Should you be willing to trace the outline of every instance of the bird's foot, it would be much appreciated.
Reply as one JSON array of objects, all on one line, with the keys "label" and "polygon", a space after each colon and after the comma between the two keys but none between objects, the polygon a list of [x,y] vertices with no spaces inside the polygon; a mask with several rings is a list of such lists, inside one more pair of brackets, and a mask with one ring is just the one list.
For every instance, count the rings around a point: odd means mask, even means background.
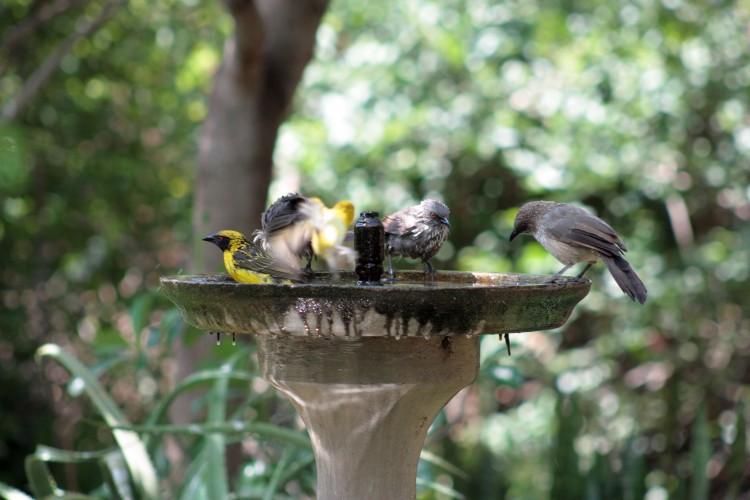
[{"label": "bird's foot", "polygon": [[424,279],[426,283],[428,280],[431,282],[435,281],[436,273],[436,271],[429,262],[425,262],[424,269]]},{"label": "bird's foot", "polygon": [[547,284],[552,284],[568,282],[584,282],[589,279],[579,276],[571,277],[556,275],[547,279],[542,283]]},{"label": "bird's foot", "polygon": [[433,271],[431,272],[425,271],[424,275],[423,276],[424,285],[427,286],[431,286],[435,285],[435,274],[437,274]]},{"label": "bird's foot", "polygon": [[551,277],[544,281],[545,284],[550,283],[556,283],[562,281],[563,276],[562,275],[574,264],[568,264],[566,265]]}]

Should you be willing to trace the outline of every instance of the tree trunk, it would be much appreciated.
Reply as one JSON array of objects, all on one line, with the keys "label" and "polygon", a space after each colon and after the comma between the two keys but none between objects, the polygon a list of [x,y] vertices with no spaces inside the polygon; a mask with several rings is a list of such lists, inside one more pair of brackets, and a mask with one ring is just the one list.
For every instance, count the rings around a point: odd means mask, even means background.
[{"label": "tree trunk", "polygon": [[[288,114],[294,91],[312,54],[316,30],[326,6],[326,1],[275,0],[247,1],[238,0],[225,2],[235,21],[235,35],[227,41],[223,63],[215,75],[209,103],[209,112],[199,147],[199,164],[193,218],[196,238],[224,229],[234,229],[247,233],[259,226],[260,214],[265,206],[272,170],[272,158],[279,127]],[[220,268],[220,254],[211,248],[201,245],[194,256],[193,269],[199,272],[213,272]]]},{"label": "tree trunk", "polygon": [[[312,55],[317,28],[328,4],[326,0],[225,0],[225,5],[235,21],[235,34],[226,42],[223,62],[214,76],[206,122],[199,145],[198,171],[193,213],[194,238],[192,271],[202,273],[222,270],[220,253],[214,248],[197,241],[202,237],[223,229],[234,229],[247,234],[260,226],[260,215],[265,206],[272,172],[272,158],[279,127],[288,114],[294,93],[304,70]],[[214,340],[207,335],[189,346],[178,345],[178,381],[193,372],[196,363],[210,354]],[[189,399],[181,398],[172,405],[171,416],[174,423],[185,423],[190,420]]]}]

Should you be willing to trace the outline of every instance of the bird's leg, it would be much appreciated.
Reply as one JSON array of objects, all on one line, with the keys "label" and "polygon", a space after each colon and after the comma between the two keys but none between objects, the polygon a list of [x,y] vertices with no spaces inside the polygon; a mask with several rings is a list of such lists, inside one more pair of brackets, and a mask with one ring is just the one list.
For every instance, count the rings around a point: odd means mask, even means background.
[{"label": "bird's leg", "polygon": [[388,259],[389,271],[388,273],[390,277],[391,281],[395,280],[395,276],[392,265],[392,257],[389,253],[388,255]]},{"label": "bird's leg", "polygon": [[310,243],[306,251],[307,261],[306,265],[303,271],[306,276],[310,277],[314,277],[314,272],[312,269],[312,262],[315,256]]},{"label": "bird's leg", "polygon": [[584,269],[577,275],[577,278],[582,278],[584,274],[588,271],[589,267],[590,269],[594,263],[595,262],[588,262]]},{"label": "bird's leg", "polygon": [[436,272],[432,266],[429,261],[423,261],[424,263],[424,269],[425,279],[427,276],[429,272],[430,278],[433,282],[435,277]]},{"label": "bird's leg", "polygon": [[574,265],[572,264],[568,264],[559,271],[554,275],[546,280],[545,281],[544,283],[550,283],[554,282],[565,272],[571,267]]}]

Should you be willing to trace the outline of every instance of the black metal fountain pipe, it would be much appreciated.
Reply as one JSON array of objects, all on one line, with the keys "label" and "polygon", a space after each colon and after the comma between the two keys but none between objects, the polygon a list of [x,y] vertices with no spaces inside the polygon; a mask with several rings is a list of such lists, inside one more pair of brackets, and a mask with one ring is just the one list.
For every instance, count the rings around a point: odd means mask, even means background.
[{"label": "black metal fountain pipe", "polygon": [[370,286],[382,286],[381,278],[384,271],[383,266],[385,255],[384,242],[385,244],[384,227],[379,218],[379,213],[375,211],[363,211],[356,223],[354,230],[354,247],[357,253],[355,272],[358,278],[357,285]]}]

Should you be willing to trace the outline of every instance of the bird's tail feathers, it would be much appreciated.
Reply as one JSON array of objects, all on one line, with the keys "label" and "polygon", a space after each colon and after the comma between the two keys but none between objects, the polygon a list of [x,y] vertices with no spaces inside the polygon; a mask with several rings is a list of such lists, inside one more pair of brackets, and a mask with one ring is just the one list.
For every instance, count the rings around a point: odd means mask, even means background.
[{"label": "bird's tail feathers", "polygon": [[611,257],[601,257],[604,262],[611,275],[626,295],[627,295],[633,300],[642,304],[645,303],[647,296],[647,291],[646,287],[627,261],[621,257],[617,255]]}]

